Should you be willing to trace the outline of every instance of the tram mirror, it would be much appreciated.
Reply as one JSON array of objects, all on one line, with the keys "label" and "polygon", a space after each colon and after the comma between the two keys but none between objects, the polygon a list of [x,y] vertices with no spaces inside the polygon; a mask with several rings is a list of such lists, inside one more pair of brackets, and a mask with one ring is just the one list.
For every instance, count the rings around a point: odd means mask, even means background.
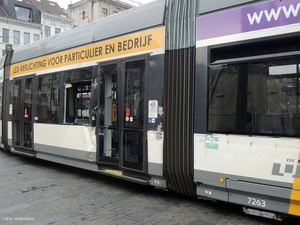
[{"label": "tram mirror", "polygon": [[72,84],[70,83],[64,83],[65,90],[66,89],[73,87],[72,86]]},{"label": "tram mirror", "polygon": [[297,64],[293,64],[291,65],[274,66],[269,67],[269,75],[281,75],[292,74],[296,74],[297,72]]}]

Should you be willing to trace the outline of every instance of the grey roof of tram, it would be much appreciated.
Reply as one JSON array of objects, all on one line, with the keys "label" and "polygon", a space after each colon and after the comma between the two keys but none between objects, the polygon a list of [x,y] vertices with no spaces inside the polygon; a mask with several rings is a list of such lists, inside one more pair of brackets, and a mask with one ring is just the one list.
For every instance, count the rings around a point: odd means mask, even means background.
[{"label": "grey roof of tram", "polygon": [[96,21],[50,37],[22,47],[15,50],[12,59],[12,63],[15,63],[49,54],[95,42],[115,37],[137,31],[161,25],[164,23],[165,5],[165,0],[159,0],[137,7],[133,8],[111,16]]}]

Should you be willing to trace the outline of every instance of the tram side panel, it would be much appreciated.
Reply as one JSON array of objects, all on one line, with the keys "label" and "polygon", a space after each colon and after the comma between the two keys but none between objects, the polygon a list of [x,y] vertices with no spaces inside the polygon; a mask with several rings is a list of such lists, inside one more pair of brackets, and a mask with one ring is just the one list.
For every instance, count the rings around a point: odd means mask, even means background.
[{"label": "tram side panel", "polygon": [[[291,21],[283,14],[278,14],[281,20],[281,24],[265,21],[263,27],[256,21],[251,19],[251,15],[258,14],[257,9],[264,8],[266,13],[275,7],[280,12],[282,8],[289,9],[296,9],[299,3],[293,0],[286,2],[265,2],[199,17],[197,21],[197,53],[196,96],[195,126],[194,145],[195,164],[194,180],[197,184],[197,195],[202,198],[220,200],[234,203],[258,210],[246,212],[255,214],[261,211],[268,211],[299,216],[300,209],[299,186],[300,169],[299,164],[299,99],[299,81],[298,76],[299,54],[288,49],[300,49],[297,40],[300,23],[299,19]],[[243,21],[239,26],[233,26],[232,21],[227,20],[229,14],[238,16],[236,21]],[[232,28],[225,31],[217,26]],[[281,42],[283,48],[279,49],[277,43]],[[214,29],[204,29],[209,25]],[[268,218],[266,213],[261,213]],[[254,26],[248,26],[250,22]]]},{"label": "tram side panel", "polygon": [[148,93],[148,109],[146,118],[148,118],[147,124],[148,158],[148,174],[152,177],[151,181],[151,185],[156,186],[162,188],[166,188],[166,184],[165,180],[163,176],[163,139],[164,141],[163,130],[164,104],[163,102],[164,68],[164,53],[159,55],[151,56],[150,59],[148,85],[149,90]]},{"label": "tram side panel", "polygon": [[90,126],[78,125],[61,125],[45,124],[35,123],[34,127],[35,133],[34,140],[35,138],[35,150],[37,153],[37,158],[45,159],[45,160],[58,162],[62,164],[73,166],[93,171],[97,171],[96,160],[96,147],[95,128]]}]

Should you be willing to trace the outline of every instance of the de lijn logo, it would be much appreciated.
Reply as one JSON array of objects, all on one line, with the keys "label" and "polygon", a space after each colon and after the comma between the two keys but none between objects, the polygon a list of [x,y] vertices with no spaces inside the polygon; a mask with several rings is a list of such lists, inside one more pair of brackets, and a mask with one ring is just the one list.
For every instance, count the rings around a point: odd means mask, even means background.
[{"label": "de lijn logo", "polygon": [[295,159],[288,159],[287,158],[286,163],[274,163],[273,166],[272,171],[272,175],[280,176],[284,176],[288,174],[292,174],[293,176],[293,178],[300,178],[300,166],[297,166],[296,171],[295,169],[295,162],[300,163],[300,159],[299,161]]}]

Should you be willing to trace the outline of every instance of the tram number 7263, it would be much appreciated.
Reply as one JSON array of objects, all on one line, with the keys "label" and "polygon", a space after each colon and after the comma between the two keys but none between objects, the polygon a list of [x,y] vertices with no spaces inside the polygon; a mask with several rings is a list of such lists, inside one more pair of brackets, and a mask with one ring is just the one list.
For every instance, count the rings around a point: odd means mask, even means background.
[{"label": "tram number 7263", "polygon": [[249,197],[247,197],[248,201],[248,204],[260,207],[266,207],[266,201],[262,199],[258,199]]}]

